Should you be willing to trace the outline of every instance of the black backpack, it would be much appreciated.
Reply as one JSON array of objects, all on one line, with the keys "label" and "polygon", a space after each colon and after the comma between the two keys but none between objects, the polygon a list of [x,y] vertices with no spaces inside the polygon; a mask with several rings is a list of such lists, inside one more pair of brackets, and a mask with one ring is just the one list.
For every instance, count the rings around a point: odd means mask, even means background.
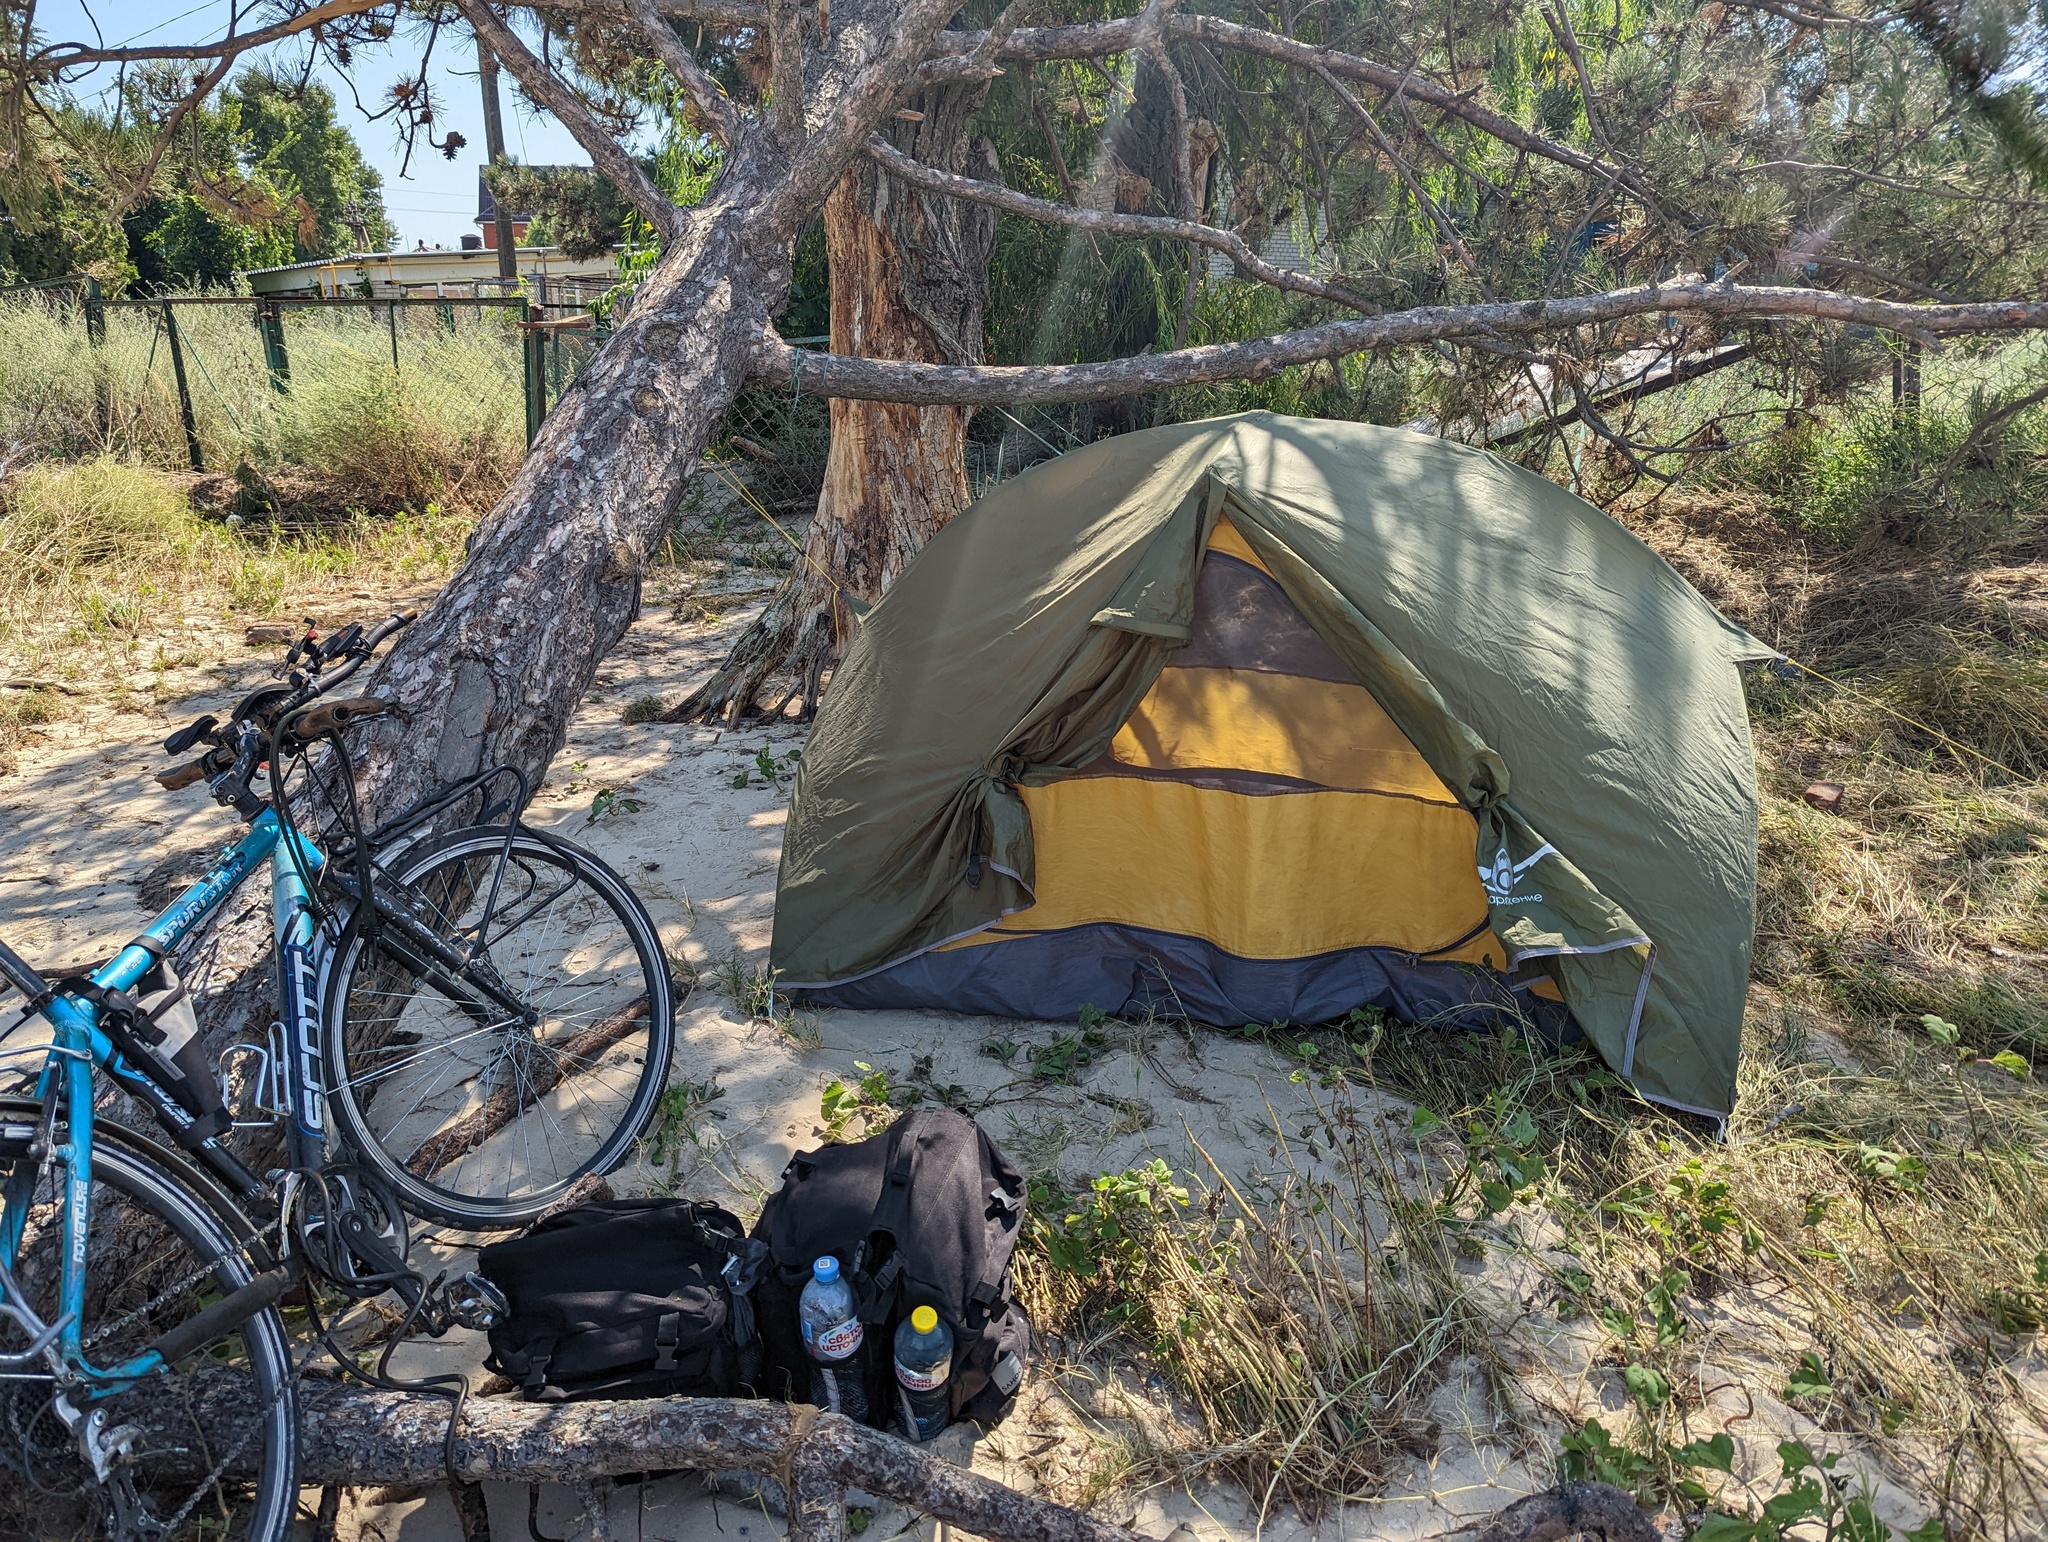
[{"label": "black backpack", "polygon": [[715,1206],[672,1199],[634,1198],[585,1203],[543,1219],[517,1239],[486,1246],[479,1253],[479,1271],[503,1292],[510,1308],[489,1331],[488,1368],[519,1383],[528,1401],[554,1402],[591,1397],[733,1396],[751,1392],[759,1375],[760,1346],[751,1291],[765,1259],[765,1247],[748,1240],[737,1217]]},{"label": "black backpack", "polygon": [[757,1289],[764,1355],[762,1390],[770,1396],[808,1402],[812,1365],[799,1336],[798,1299],[818,1257],[834,1255],[859,1298],[861,1319],[869,1327],[859,1356],[874,1424],[887,1424],[895,1408],[891,1347],[895,1326],[917,1305],[932,1305],[953,1332],[955,1344],[950,1380],[952,1417],[993,1424],[1007,1413],[1019,1388],[1030,1345],[1030,1322],[1011,1294],[1011,1265],[1023,1218],[1024,1180],[972,1119],[947,1110],[916,1110],[867,1140],[797,1154],[786,1167],[781,1188],[767,1202],[752,1235],[768,1245],[769,1260]]}]

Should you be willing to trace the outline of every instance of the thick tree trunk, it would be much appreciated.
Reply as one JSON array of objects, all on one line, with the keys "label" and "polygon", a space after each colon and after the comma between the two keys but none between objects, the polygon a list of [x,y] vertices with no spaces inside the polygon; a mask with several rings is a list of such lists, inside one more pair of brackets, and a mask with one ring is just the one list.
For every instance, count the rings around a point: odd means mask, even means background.
[{"label": "thick tree trunk", "polygon": [[[787,668],[795,677],[779,700],[762,704],[772,716],[800,697],[803,716],[815,709],[823,672],[843,645],[862,611],[881,597],[909,560],[970,499],[964,464],[968,409],[833,399],[830,404],[831,442],[820,503],[790,577],[711,679],[666,716],[672,722],[712,716],[734,723],[756,709],[756,696],[771,676]],[[865,158],[847,169],[824,207],[833,353],[876,359],[973,362],[980,360],[995,212],[906,186]],[[985,85],[930,90],[913,101],[922,118],[894,120],[897,147],[926,164],[994,176],[994,155],[970,133]]]}]

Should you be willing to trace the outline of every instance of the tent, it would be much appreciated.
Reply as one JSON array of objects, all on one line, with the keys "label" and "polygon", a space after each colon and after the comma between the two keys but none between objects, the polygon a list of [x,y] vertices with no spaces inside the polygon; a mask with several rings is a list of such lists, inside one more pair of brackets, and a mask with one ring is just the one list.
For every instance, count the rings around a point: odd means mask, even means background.
[{"label": "tent", "polygon": [[1711,1116],[1730,1112],[1751,943],[1756,844],[1754,768],[1738,665],[1772,656],[1623,527],[1564,489],[1482,451],[1405,431],[1255,413],[1130,433],[1041,464],[979,500],[932,540],[860,626],[821,705],[793,792],[780,872],[771,959],[782,989],[815,1006],[934,1008],[1036,1018],[1157,1011],[1220,1024],[1324,1021],[1373,1004],[1406,1021],[1469,1026],[1508,1018],[1551,1036],[1583,1034],[1649,1098]]}]

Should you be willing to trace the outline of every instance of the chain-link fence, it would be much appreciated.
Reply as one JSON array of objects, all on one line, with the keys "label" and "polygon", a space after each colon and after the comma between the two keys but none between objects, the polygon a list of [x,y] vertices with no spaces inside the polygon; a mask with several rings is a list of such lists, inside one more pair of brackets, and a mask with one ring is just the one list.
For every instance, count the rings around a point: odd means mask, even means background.
[{"label": "chain-link fence", "polygon": [[[476,284],[468,292],[336,297],[203,295],[108,299],[83,279],[0,291],[0,443],[18,457],[80,459],[103,453],[260,482],[304,475],[364,509],[488,506],[508,482],[545,417],[631,306],[631,292],[557,278],[510,296]],[[731,405],[707,453],[726,497],[759,504],[778,520],[803,519],[816,507],[831,441],[828,402],[793,382],[750,385]],[[1112,409],[1086,405],[982,410],[970,424],[965,470],[973,498],[1039,462],[1117,430]]]}]

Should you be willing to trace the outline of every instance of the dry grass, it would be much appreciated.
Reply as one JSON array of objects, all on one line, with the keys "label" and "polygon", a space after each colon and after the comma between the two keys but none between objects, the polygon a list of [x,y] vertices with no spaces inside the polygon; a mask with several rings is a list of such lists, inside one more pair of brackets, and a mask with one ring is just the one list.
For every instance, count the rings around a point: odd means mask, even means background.
[{"label": "dry grass", "polygon": [[[183,661],[180,631],[192,622],[301,612],[311,600],[339,585],[410,586],[439,579],[458,561],[469,522],[450,514],[356,518],[295,531],[264,525],[233,526],[200,518],[185,498],[185,480],[142,466],[104,458],[71,465],[35,465],[14,475],[0,493],[0,678],[37,679],[54,686],[96,687],[141,668],[161,671]],[[58,695],[42,690],[37,707],[7,706],[13,724],[25,725],[24,711],[52,715],[61,704]]]},{"label": "dry grass", "polygon": [[1097,1179],[1088,1193],[1064,1196],[1041,1180],[1031,1195],[1035,1234],[1020,1255],[1019,1291],[1042,1329],[1054,1333],[1065,1375],[1086,1377],[1090,1360],[1138,1360],[1165,1373],[1181,1406],[1181,1430],[1151,1428],[1102,1479],[1184,1482],[1203,1475],[1234,1480],[1268,1509],[1284,1504],[1314,1513],[1338,1498],[1376,1494],[1405,1453],[1429,1451],[1433,1438],[1416,1405],[1440,1380],[1439,1361],[1470,1350],[1476,1337],[1450,1286],[1452,1257],[1444,1232],[1425,1222],[1430,1210],[1398,1181],[1407,1114],[1392,1126],[1333,1102],[1326,1144],[1296,1148],[1279,1134],[1284,1182],[1251,1197],[1200,1149],[1191,1195],[1163,1164]]},{"label": "dry grass", "polygon": [[[286,316],[291,389],[274,390],[248,307],[194,307],[178,312],[198,437],[209,470],[222,473],[245,466],[310,499],[315,507],[384,513],[439,508],[480,514],[504,492],[525,451],[518,336],[495,311],[480,318],[456,305],[452,332],[432,309],[412,310],[400,318],[396,349],[383,317],[365,308],[334,314],[293,311]],[[170,471],[190,464],[167,347],[155,312],[110,310],[103,346],[89,347],[80,320],[33,299],[0,304],[0,445],[10,460],[88,461],[105,455]]]}]

